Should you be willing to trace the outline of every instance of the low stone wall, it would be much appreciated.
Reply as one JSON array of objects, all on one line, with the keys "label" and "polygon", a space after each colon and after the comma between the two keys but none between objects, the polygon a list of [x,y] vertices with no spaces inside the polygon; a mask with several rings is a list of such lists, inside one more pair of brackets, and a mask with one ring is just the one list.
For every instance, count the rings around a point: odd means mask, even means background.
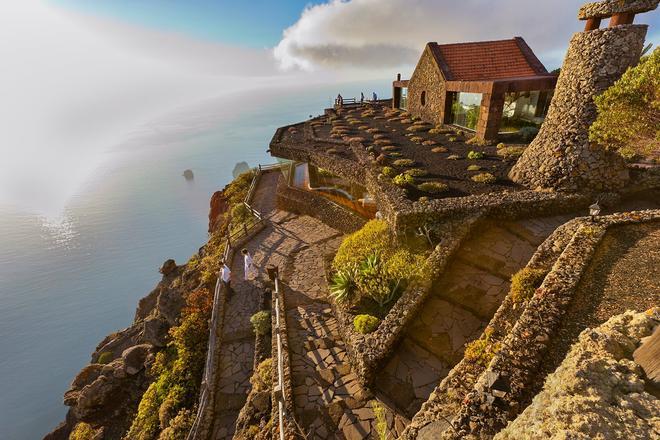
[{"label": "low stone wall", "polygon": [[277,208],[282,210],[310,216],[317,218],[337,230],[346,234],[354,232],[359,229],[365,224],[366,220],[345,208],[321,196],[299,189],[291,187],[280,181],[277,191]]},{"label": "low stone wall", "polygon": [[[296,440],[297,426],[295,420],[295,411],[290,362],[290,350],[288,340],[288,329],[286,321],[286,311],[284,295],[279,295],[279,301],[277,301],[277,295],[273,291],[272,300],[272,341],[273,363],[273,393],[271,394],[272,410],[272,427],[271,431],[273,440],[280,440],[279,419],[279,400],[275,390],[279,380],[277,362],[277,335],[279,332],[282,349],[283,385],[281,392],[283,397],[285,413],[283,418],[284,434],[285,439],[290,440]],[[276,313],[279,309],[280,323],[279,329],[276,324]]]},{"label": "low stone wall", "polygon": [[[456,416],[460,409],[464,398],[472,389],[477,379],[487,367],[464,359],[455,365],[452,369],[431,394],[420,410],[413,418],[400,438],[408,440],[417,439],[437,439],[446,431],[450,430],[449,422]],[[581,220],[574,219],[557,228],[537,249],[531,258],[526,267],[538,269],[545,269],[549,271],[580,225]],[[490,339],[491,344],[501,343],[526,308],[528,304],[516,304],[508,293],[492,318],[487,327],[491,333]]]},{"label": "low stone wall", "polygon": [[486,369],[479,377],[472,391],[465,397],[463,405],[453,423],[456,434],[453,438],[463,438],[467,436],[492,436],[501,429],[523,409],[518,404],[537,372],[549,342],[574,294],[583,272],[589,264],[598,244],[611,226],[660,220],[660,209],[603,216],[594,222],[582,220],[565,248],[515,324],[502,343],[502,348],[493,358]]},{"label": "low stone wall", "polygon": [[453,255],[481,219],[480,214],[445,224],[440,236],[440,243],[426,260],[427,277],[423,280],[410,286],[396,302],[376,331],[365,335],[355,332],[353,325],[353,317],[333,301],[332,305],[333,311],[339,323],[339,331],[347,347],[347,351],[352,365],[360,383],[364,386],[369,386],[382,362],[388,358],[401,338],[408,323],[414,318],[428,296],[433,282],[442,272]]}]

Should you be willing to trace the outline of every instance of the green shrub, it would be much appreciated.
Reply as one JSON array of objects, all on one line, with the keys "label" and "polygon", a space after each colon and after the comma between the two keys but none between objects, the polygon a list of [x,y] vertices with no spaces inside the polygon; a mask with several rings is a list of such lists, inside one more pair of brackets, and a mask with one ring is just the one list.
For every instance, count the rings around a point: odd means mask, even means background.
[{"label": "green shrub", "polygon": [[246,207],[244,203],[238,203],[232,208],[231,213],[231,218],[232,224],[242,224],[247,222],[252,216],[250,210]]},{"label": "green shrub", "polygon": [[656,48],[651,54],[643,58],[637,66],[630,68],[609,88],[602,94],[594,99],[598,113],[596,120],[591,126],[589,132],[589,139],[605,148],[612,150],[628,149],[627,155],[631,156],[630,150],[641,156],[645,156],[657,149],[660,138],[660,74],[660,48]]},{"label": "green shrub", "polygon": [[402,157],[402,154],[399,152],[390,152],[389,151],[388,156],[394,158],[398,157]]},{"label": "green shrub", "polygon": [[498,143],[496,147],[498,150],[502,148],[506,147],[506,144],[499,142],[501,143]]},{"label": "green shrub", "polygon": [[273,363],[273,357],[264,360],[258,365],[254,373],[250,379],[250,381],[255,391],[266,391],[272,387]]},{"label": "green shrub", "polygon": [[383,253],[389,246],[392,239],[388,224],[382,220],[371,220],[364,225],[361,229],[351,234],[344,239],[335,256],[332,265],[334,270],[339,270],[358,267],[361,262],[369,255],[375,252]]},{"label": "green shrub", "polygon": [[543,269],[536,269],[525,267],[512,276],[511,281],[510,293],[514,302],[519,303],[524,302],[530,299],[536,290],[542,283],[547,273],[547,271]]},{"label": "green shrub", "polygon": [[484,155],[482,152],[473,151],[469,151],[467,157],[470,160],[475,160],[482,159]]},{"label": "green shrub", "polygon": [[386,166],[382,168],[382,174],[389,177],[394,177],[397,173],[397,172],[394,168],[387,166]]},{"label": "green shrub", "polygon": [[413,166],[415,162],[413,160],[409,159],[398,159],[393,162],[393,165],[397,167],[408,167]]},{"label": "green shrub", "polygon": [[455,136],[450,136],[449,135],[448,140],[452,142],[455,142],[459,139]]},{"label": "green shrub", "polygon": [[478,165],[474,164],[472,165],[470,165],[467,167],[467,171],[480,171],[481,169],[482,168]]},{"label": "green shrub", "polygon": [[382,151],[395,151],[399,148],[393,145],[386,145],[381,148]]},{"label": "green shrub", "polygon": [[423,177],[429,174],[426,170],[418,168],[412,168],[405,171],[405,174],[415,177]]},{"label": "green shrub", "polygon": [[498,342],[495,343],[491,341],[492,333],[492,328],[487,328],[479,339],[467,344],[464,354],[464,357],[467,361],[475,363],[484,367],[488,365],[494,356],[501,348],[501,344]]},{"label": "green shrub", "polygon": [[422,143],[424,140],[425,139],[419,136],[413,136],[409,138],[410,140],[411,141],[418,144]]},{"label": "green shrub", "polygon": [[162,431],[157,440],[185,440],[193,425],[195,418],[195,414],[191,411],[187,409],[183,409],[170,421],[169,426]]},{"label": "green shrub", "polygon": [[69,436],[69,440],[91,440],[95,437],[96,433],[94,429],[88,424],[84,422],[78,422],[72,431]]},{"label": "green shrub", "polygon": [[440,182],[436,181],[434,182],[424,182],[417,186],[419,190],[433,194],[437,194],[439,193],[446,192],[449,188],[447,184]]},{"label": "green shrub", "polygon": [[110,351],[105,351],[100,354],[98,358],[97,363],[102,364],[107,364],[113,361],[113,353]]},{"label": "green shrub", "polygon": [[458,160],[462,158],[459,155],[453,154],[447,157],[448,160]]},{"label": "green shrub", "polygon": [[330,292],[337,301],[342,302],[349,301],[353,296],[355,288],[355,270],[350,268],[345,268],[337,271],[333,276],[330,285]]},{"label": "green shrub", "polygon": [[413,185],[415,182],[414,178],[411,175],[403,173],[403,174],[396,175],[393,179],[393,183],[397,185],[398,186],[404,187],[409,185]]},{"label": "green shrub", "polygon": [[250,321],[253,327],[253,329],[256,335],[264,335],[268,334],[271,330],[271,315],[270,311],[264,310],[257,312],[251,316]]},{"label": "green shrub", "polygon": [[372,332],[376,330],[380,323],[380,319],[374,316],[367,314],[360,314],[355,317],[353,322],[355,330],[359,333],[363,334],[367,334]]},{"label": "green shrub", "polygon": [[476,181],[474,182],[489,184],[496,183],[497,179],[493,174],[489,173],[481,173],[471,177],[471,180]]}]

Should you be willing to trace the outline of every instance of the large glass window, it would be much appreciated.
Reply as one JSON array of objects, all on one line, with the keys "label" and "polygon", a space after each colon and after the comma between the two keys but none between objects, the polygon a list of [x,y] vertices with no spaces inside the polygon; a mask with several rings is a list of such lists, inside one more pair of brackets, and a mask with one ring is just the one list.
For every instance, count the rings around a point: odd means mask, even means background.
[{"label": "large glass window", "polygon": [[349,182],[337,176],[326,170],[305,163],[301,163],[294,166],[293,179],[292,183],[294,187],[314,192],[336,203],[346,207],[366,218],[374,218],[376,211],[376,203],[363,186]]},{"label": "large glass window", "polygon": [[507,133],[516,132],[525,127],[539,127],[545,118],[553,93],[552,89],[547,91],[538,91],[514,92],[505,94],[505,98],[500,132]]},{"label": "large glass window", "polygon": [[406,87],[402,87],[401,89],[401,93],[399,107],[400,109],[407,110],[408,92],[408,88]]},{"label": "large glass window", "polygon": [[482,98],[482,94],[478,93],[467,93],[460,92],[453,94],[451,123],[471,130],[475,130],[479,116]]}]

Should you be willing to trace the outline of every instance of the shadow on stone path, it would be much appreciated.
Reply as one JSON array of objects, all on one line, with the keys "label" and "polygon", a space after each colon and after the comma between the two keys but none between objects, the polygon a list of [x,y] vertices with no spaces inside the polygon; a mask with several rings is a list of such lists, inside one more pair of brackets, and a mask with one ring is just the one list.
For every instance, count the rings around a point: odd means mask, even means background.
[{"label": "shadow on stone path", "polygon": [[377,376],[375,383],[378,390],[393,400],[402,413],[411,419],[439,383],[462,358],[465,344],[479,337],[509,290],[511,276],[526,265],[540,243],[559,226],[573,217],[569,214],[542,218],[484,224],[462,245],[439,280],[434,283],[431,294],[423,306],[418,316],[413,320],[397,350]]},{"label": "shadow on stone path", "polygon": [[296,419],[308,439],[356,439],[377,438],[377,419],[373,409],[374,404],[383,409],[382,427],[394,438],[402,431],[408,421],[393,412],[390,405],[386,404],[361,387],[349,364],[345,345],[338,332],[338,325],[326,297],[328,291],[323,272],[323,256],[335,253],[343,238],[337,231],[310,217],[299,217],[287,223],[285,227],[288,231],[305,240],[306,245],[290,255],[283,272],[289,344],[291,353],[291,366]]}]

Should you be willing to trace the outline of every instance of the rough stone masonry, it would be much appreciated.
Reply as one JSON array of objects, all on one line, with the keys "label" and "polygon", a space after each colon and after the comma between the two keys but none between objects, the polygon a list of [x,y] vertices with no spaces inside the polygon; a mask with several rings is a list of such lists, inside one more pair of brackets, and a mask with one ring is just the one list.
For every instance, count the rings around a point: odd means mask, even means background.
[{"label": "rough stone masonry", "polygon": [[[587,4],[581,8],[579,18],[587,21],[586,31],[575,34],[570,42],[547,117],[539,133],[509,173],[510,179],[534,189],[541,188],[569,191],[593,191],[616,190],[624,186],[629,177],[625,163],[617,154],[589,142],[588,133],[590,125],[596,120],[597,112],[593,99],[613,84],[631,66],[635,65],[639,60],[648,26],[632,24],[634,14],[655,9],[659,0],[639,1],[606,1]],[[598,29],[600,19],[611,16],[610,27]]]}]

